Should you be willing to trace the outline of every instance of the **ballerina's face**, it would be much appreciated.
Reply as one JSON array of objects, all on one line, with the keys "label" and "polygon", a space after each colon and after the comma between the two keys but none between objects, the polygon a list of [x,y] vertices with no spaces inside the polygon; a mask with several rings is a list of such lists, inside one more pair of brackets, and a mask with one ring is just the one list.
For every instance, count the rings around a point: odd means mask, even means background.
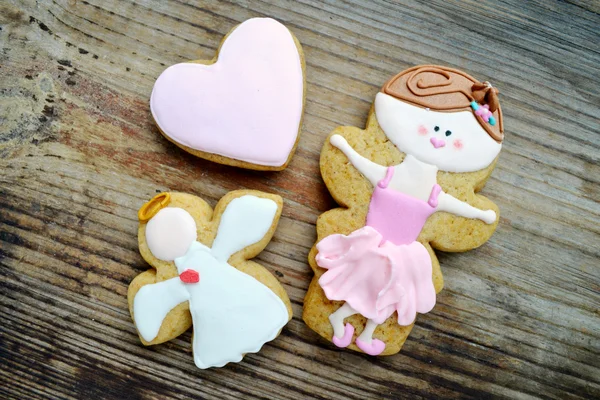
[{"label": "ballerina's face", "polygon": [[421,161],[436,166],[441,170],[451,172],[471,172],[483,169],[491,164],[501,150],[501,144],[492,139],[489,135],[480,125],[473,114],[469,111],[449,112],[440,112],[429,110],[409,104],[384,93],[378,93],[375,100],[375,112],[379,123],[386,135],[402,152],[412,155]]}]

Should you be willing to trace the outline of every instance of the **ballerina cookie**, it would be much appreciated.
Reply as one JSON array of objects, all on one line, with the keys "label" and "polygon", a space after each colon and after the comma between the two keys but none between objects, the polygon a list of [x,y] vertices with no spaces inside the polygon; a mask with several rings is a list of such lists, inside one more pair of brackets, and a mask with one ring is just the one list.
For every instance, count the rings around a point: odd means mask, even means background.
[{"label": "ballerina cookie", "polygon": [[282,201],[279,196],[253,191],[240,190],[229,193],[220,200],[214,210],[203,200],[195,196],[179,193],[161,193],[144,205],[138,212],[140,223],[138,233],[140,253],[153,268],[137,276],[129,285],[128,300],[131,314],[143,345],[154,345],[173,339],[193,326],[192,350],[195,364],[199,368],[221,367],[230,362],[240,362],[246,353],[258,352],[265,343],[274,339],[292,316],[291,304],[284,289],[274,276],[258,263],[251,261],[270,241],[281,213]]},{"label": "ballerina cookie", "polygon": [[487,82],[482,83],[461,71],[445,67],[426,65],[408,69],[390,79],[376,96],[365,130],[352,127],[339,127],[331,134],[323,148],[320,163],[322,176],[333,197],[342,207],[323,213],[317,221],[317,242],[309,254],[309,262],[315,274],[304,302],[304,320],[314,330],[339,347],[346,347],[372,355],[388,355],[398,352],[411,330],[417,314],[430,312],[436,303],[436,294],[442,289],[443,281],[439,264],[433,249],[452,252],[469,250],[482,245],[494,232],[498,219],[498,208],[493,202],[478,194],[491,174],[501,149],[503,125],[497,90]]},{"label": "ballerina cookie", "polygon": [[305,96],[304,57],[300,43],[284,25],[270,18],[252,18],[235,27],[224,39],[214,59],[205,61],[195,61],[177,64],[166,69],[158,78],[153,89],[150,102],[152,115],[161,133],[169,140],[186,151],[199,157],[223,164],[258,170],[282,170],[288,165],[295,150],[301,127]]}]

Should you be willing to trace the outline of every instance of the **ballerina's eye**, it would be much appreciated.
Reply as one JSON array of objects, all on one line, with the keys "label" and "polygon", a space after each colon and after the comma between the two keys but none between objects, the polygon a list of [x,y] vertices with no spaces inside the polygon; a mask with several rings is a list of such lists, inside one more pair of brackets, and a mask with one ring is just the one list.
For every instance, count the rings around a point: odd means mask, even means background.
[{"label": "ballerina's eye", "polygon": [[447,137],[451,135],[453,133],[449,130],[448,129],[445,133],[445,134]]},{"label": "ballerina's eye", "polygon": [[439,126],[435,126],[434,129],[435,132],[438,132],[440,130]]}]

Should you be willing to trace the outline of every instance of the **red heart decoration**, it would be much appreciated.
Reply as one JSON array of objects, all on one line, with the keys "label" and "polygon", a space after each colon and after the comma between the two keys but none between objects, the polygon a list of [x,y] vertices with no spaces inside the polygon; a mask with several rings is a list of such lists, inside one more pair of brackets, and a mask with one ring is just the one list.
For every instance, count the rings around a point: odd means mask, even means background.
[{"label": "red heart decoration", "polygon": [[190,269],[188,269],[183,272],[179,276],[181,280],[185,283],[198,283],[200,279],[199,273],[197,271]]}]

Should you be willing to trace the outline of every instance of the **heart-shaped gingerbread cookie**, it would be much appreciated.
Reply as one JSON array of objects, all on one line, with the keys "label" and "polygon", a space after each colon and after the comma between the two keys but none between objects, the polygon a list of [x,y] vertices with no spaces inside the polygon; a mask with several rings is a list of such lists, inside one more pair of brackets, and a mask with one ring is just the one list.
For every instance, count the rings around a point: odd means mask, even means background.
[{"label": "heart-shaped gingerbread cookie", "polygon": [[294,152],[299,135],[304,107],[304,57],[299,42],[284,25],[270,18],[252,18],[235,27],[224,39],[214,60],[206,61],[197,61],[172,65],[161,74],[154,85],[150,103],[153,117],[163,135],[178,146],[197,156],[224,164],[259,170],[282,170],[287,166]]}]

